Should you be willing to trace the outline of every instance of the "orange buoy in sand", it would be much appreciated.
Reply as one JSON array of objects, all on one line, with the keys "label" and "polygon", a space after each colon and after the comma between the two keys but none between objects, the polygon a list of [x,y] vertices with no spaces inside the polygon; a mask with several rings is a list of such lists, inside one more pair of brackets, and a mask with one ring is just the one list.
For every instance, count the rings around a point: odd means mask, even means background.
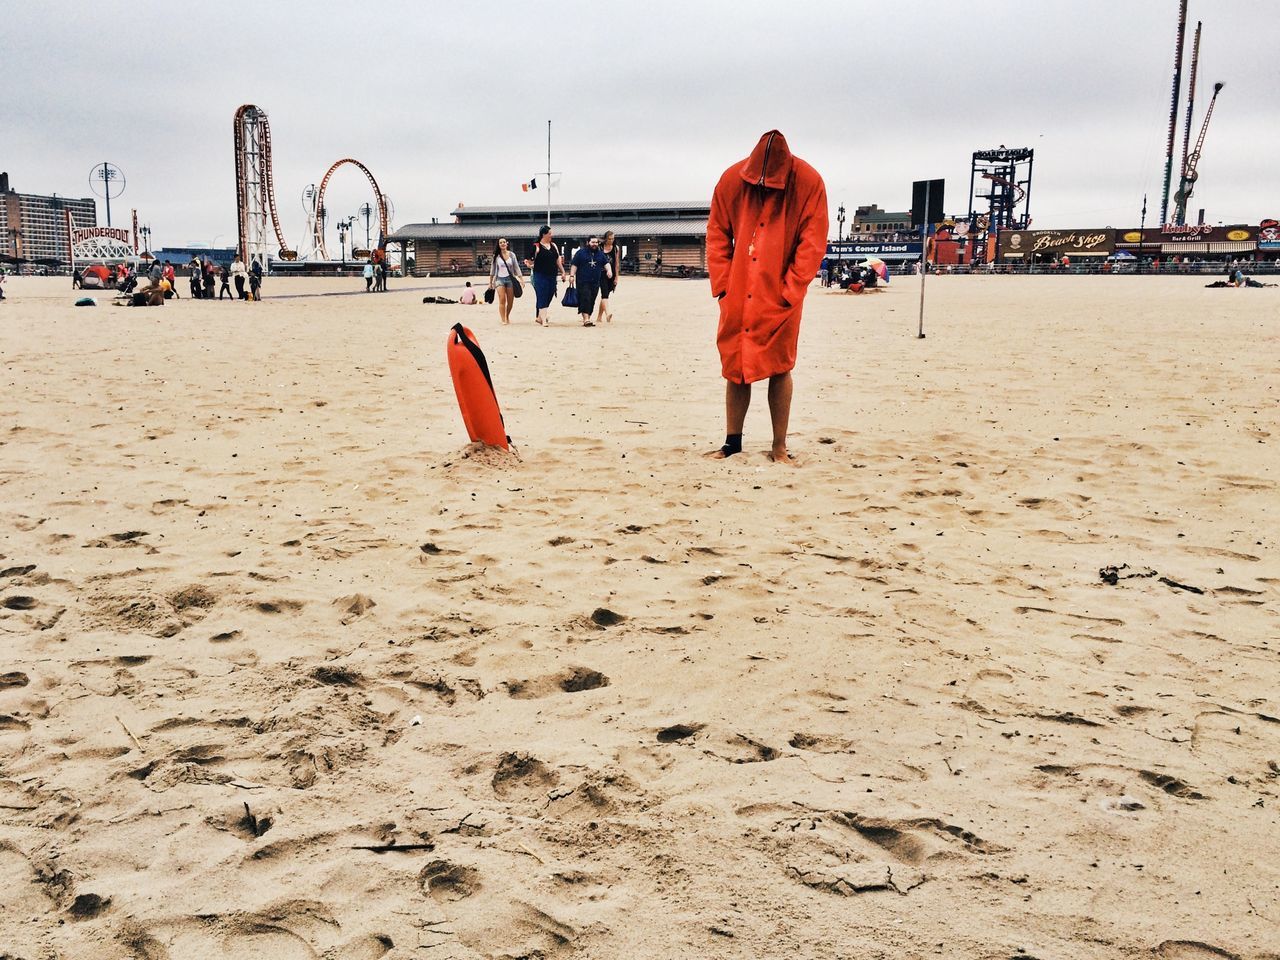
[{"label": "orange buoy in sand", "polygon": [[509,449],[510,438],[506,435],[504,423],[496,397],[486,359],[471,330],[458,323],[451,328],[447,342],[447,357],[455,391],[464,423],[470,439],[503,449]]}]

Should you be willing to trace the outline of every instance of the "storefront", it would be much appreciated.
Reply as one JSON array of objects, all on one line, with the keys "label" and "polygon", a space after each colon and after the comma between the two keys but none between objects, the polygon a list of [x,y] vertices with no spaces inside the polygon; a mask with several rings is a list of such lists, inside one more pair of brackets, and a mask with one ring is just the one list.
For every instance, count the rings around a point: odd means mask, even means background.
[{"label": "storefront", "polygon": [[827,247],[827,258],[831,260],[855,262],[873,258],[878,258],[887,262],[915,261],[921,258],[921,242],[876,243],[844,241],[842,242],[828,242]]},{"label": "storefront", "polygon": [[1058,261],[1065,257],[1073,261],[1103,261],[1115,252],[1115,232],[1108,228],[1090,229],[1004,231],[999,235],[998,260],[1004,263],[1046,263]]},{"label": "storefront", "polygon": [[1176,225],[1168,224],[1161,227],[1116,231],[1115,249],[1148,259],[1157,258],[1168,261],[1174,258],[1195,260],[1226,261],[1253,256],[1259,251],[1258,227],[1243,225],[1210,225],[1204,224]]}]

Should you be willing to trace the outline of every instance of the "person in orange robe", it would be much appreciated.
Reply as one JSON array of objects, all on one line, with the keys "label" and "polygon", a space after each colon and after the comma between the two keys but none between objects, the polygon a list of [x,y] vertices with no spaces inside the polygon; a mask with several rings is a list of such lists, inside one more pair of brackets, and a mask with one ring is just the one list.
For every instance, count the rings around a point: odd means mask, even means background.
[{"label": "person in orange robe", "polygon": [[782,133],[772,130],[763,135],[749,157],[730,166],[722,175],[713,194],[707,232],[707,258],[712,294],[719,300],[720,316],[717,340],[726,386],[726,443],[710,456],[723,459],[741,451],[741,440],[753,382],[766,379],[773,432],[771,458],[776,462],[791,464],[786,441],[793,387],[791,373],[795,363],[803,300],[827,249],[828,215],[825,185],[814,167],[792,154]]}]

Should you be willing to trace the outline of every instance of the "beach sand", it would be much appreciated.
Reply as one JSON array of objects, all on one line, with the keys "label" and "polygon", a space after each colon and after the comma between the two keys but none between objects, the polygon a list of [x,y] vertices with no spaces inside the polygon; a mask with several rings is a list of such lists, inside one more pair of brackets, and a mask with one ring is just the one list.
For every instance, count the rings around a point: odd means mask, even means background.
[{"label": "beach sand", "polygon": [[[1280,956],[1280,725],[1276,291],[1203,290],[1201,278],[930,278],[926,340],[915,339],[918,280],[902,276],[885,294],[856,298],[812,288],[805,310],[791,428],[797,470],[771,464],[763,385],[748,418],[744,455],[716,463],[700,456],[723,442],[723,393],[706,282],[625,278],[612,325],[582,330],[562,307],[548,330],[533,325],[530,295],[503,329],[493,308],[422,305],[422,295],[458,296],[460,279],[398,280],[387,295],[320,295],[362,289],[362,280],[269,280],[261,304],[186,301],[149,309],[74,308],[67,280],[10,278],[0,327],[0,956],[20,958],[764,958],[1274,958]],[[469,450],[444,360],[446,331],[461,319],[485,348],[518,458]]]}]

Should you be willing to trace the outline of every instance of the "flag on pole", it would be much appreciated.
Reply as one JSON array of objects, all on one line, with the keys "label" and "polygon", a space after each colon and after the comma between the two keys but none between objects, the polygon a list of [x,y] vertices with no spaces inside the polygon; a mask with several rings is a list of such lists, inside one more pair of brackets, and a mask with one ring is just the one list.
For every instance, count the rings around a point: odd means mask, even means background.
[{"label": "flag on pole", "polygon": [[520,185],[523,192],[527,192],[537,189],[536,179],[532,179],[529,181]]}]

